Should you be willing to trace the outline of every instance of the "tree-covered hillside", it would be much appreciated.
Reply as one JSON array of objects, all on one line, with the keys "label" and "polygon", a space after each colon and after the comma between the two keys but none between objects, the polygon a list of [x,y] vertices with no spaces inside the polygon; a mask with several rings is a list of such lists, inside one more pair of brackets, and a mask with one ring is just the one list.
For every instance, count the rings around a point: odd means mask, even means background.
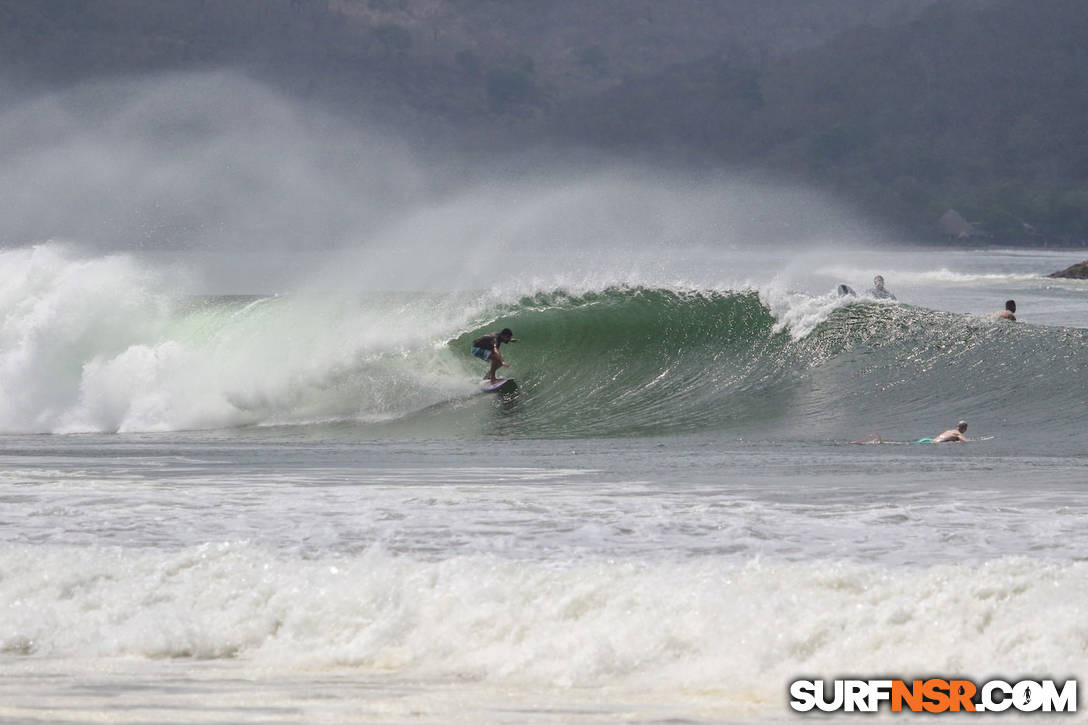
[{"label": "tree-covered hillside", "polygon": [[963,2],[955,0],[936,4],[908,23],[888,28],[854,28],[822,47],[795,53],[759,70],[714,59],[669,69],[594,98],[585,99],[556,115],[564,132],[623,149],[655,146],[690,155],[777,170],[829,185],[919,233],[938,232],[937,222],[950,207],[974,223],[975,239],[1079,244],[1088,238],[1088,7],[1077,0]]},{"label": "tree-covered hillside", "polygon": [[45,3],[0,0],[0,58],[8,99],[104,77],[227,67],[242,71],[309,102],[445,143],[481,150],[548,143],[598,147],[676,165],[734,166],[798,178],[833,189],[922,239],[960,238],[1028,243],[1084,243],[1088,238],[1088,16],[1083,0],[733,0],[729,2],[633,0],[306,0],[72,0]]}]

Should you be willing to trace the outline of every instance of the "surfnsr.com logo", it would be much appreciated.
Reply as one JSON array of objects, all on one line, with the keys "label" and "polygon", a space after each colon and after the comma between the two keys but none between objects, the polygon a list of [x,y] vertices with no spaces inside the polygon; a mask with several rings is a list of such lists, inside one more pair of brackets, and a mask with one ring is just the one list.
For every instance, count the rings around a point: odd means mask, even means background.
[{"label": "surfnsr.com logo", "polygon": [[1068,680],[1060,684],[1053,680],[1022,680],[1012,683],[1002,680],[991,680],[979,685],[969,680],[932,678],[927,680],[875,679],[845,679],[826,682],[822,680],[796,680],[790,684],[790,707],[797,712],[821,711],[826,712],[876,712],[885,704],[894,712],[938,713],[957,712],[994,713],[1012,710],[1022,712],[1077,712],[1077,680]]}]

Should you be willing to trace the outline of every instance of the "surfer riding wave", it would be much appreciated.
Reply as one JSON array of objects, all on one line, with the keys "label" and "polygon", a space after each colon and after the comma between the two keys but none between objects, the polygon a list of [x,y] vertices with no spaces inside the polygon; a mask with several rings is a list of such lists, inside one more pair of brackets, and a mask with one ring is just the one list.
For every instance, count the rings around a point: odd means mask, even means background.
[{"label": "surfer riding wave", "polygon": [[489,373],[483,377],[493,383],[496,382],[496,373],[499,367],[509,367],[508,363],[504,360],[499,350],[500,344],[518,342],[509,328],[505,328],[499,332],[487,334],[472,341],[472,354],[481,359],[490,362],[490,368]]}]

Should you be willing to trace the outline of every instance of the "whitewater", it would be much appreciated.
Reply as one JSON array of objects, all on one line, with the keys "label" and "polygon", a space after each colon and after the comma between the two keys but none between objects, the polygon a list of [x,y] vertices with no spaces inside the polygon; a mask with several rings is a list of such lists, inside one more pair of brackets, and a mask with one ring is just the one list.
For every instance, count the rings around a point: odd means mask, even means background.
[{"label": "whitewater", "polygon": [[[724,247],[536,260],[525,271],[412,289],[387,258],[366,285],[331,284],[344,260],[331,259],[318,284],[259,290],[201,289],[173,259],[52,242],[0,250],[0,718],[15,722],[447,722],[790,721],[788,682],[803,677],[1078,677],[1088,667],[1086,442],[1088,283],[1045,277],[1088,253],[890,248],[787,253]],[[479,393],[483,365],[468,352],[474,336],[509,326],[522,341],[503,348],[520,388],[511,396]],[[899,301],[838,297],[839,282],[863,292],[879,273]],[[916,444],[963,418],[973,443],[942,446]],[[1007,298],[1017,299],[1019,323],[993,319]]]}]

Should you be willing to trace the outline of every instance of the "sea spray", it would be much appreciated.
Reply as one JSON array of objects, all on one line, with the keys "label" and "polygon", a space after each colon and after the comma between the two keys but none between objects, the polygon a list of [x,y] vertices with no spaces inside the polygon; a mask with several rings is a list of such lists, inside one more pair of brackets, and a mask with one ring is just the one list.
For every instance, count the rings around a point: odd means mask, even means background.
[{"label": "sea spray", "polygon": [[85,366],[95,366],[144,341],[157,339],[170,312],[170,298],[158,291],[160,281],[155,274],[124,255],[82,257],[63,244],[49,244],[0,252],[0,429],[23,431],[46,431],[54,429],[80,397]]},{"label": "sea spray", "polygon": [[8,431],[51,432],[176,430],[400,413],[468,391],[465,367],[435,348],[453,323],[434,313],[433,298],[414,305],[403,299],[370,298],[362,305],[356,296],[325,297],[300,295],[278,299],[237,297],[199,298],[163,292],[160,276],[126,256],[86,257],[63,245],[51,244],[0,253],[0,273],[3,278],[0,379],[5,394],[0,413],[0,426]]}]

